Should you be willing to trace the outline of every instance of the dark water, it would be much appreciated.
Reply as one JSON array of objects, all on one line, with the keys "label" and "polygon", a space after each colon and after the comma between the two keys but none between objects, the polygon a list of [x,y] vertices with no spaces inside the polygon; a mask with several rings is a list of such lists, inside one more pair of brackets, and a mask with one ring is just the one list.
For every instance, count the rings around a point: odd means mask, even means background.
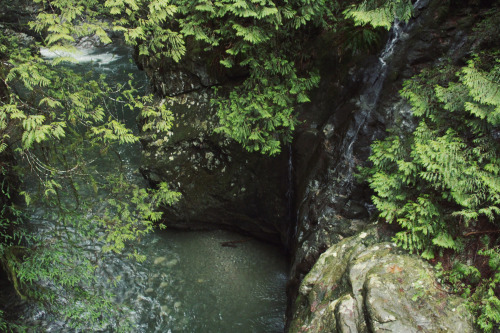
[{"label": "dark water", "polygon": [[239,244],[236,248],[220,246],[223,241],[242,240],[242,236],[221,231],[188,233],[170,231],[165,233],[156,233],[149,238],[147,244],[142,244],[142,250],[148,254],[148,260],[141,265],[129,266],[123,272],[123,264],[118,261],[113,269],[122,270],[122,281],[117,286],[121,301],[128,304],[137,311],[137,322],[142,332],[282,332],[285,297],[284,285],[286,281],[285,266],[282,254],[274,247],[250,240]]},{"label": "dark water", "polygon": [[[179,232],[168,230],[152,232],[133,248],[148,257],[143,263],[127,258],[128,248],[121,254],[108,253],[102,256],[98,272],[101,283],[95,288],[110,288],[115,302],[122,310],[117,322],[130,321],[134,324],[133,332],[282,332],[284,327],[286,269],[286,257],[279,248],[236,234],[222,231],[200,232]],[[123,81],[128,79],[127,75],[131,72],[136,75],[136,84],[146,89],[148,79],[130,62],[129,49],[115,46],[85,50],[76,56],[79,62],[76,66],[90,66],[108,75],[108,80]],[[26,321],[37,326],[37,330],[54,332],[71,331],[64,322],[56,321],[49,315],[31,306],[25,309]],[[140,144],[119,147],[119,153],[128,177],[134,182],[146,186],[137,171],[140,164]],[[30,223],[37,229],[41,237],[50,237],[54,222],[44,218],[44,209],[40,207],[32,212]],[[118,114],[129,124],[134,124],[135,115],[131,115],[117,106]],[[99,168],[106,169],[116,167],[116,161],[97,160]],[[89,256],[102,252],[99,243],[87,244]],[[238,241],[235,247],[223,247],[221,242]],[[42,55],[49,58],[54,55],[42,50]],[[114,328],[106,327],[99,331],[112,332]]]}]

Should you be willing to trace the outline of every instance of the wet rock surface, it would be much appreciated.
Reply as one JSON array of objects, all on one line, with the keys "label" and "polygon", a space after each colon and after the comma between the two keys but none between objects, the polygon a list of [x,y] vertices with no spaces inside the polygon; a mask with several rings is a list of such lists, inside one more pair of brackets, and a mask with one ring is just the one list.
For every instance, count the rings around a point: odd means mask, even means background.
[{"label": "wet rock surface", "polygon": [[168,59],[164,59],[158,60],[153,57],[148,57],[135,54],[135,58],[137,63],[147,74],[150,79],[150,83],[155,91],[162,96],[173,96],[182,95],[201,90],[226,83],[232,79],[242,75],[237,70],[232,72],[221,66],[211,53],[202,51],[203,46],[199,45],[194,41],[190,41],[187,46],[187,51],[185,56],[178,62]]},{"label": "wet rock surface", "polygon": [[175,115],[175,126],[159,150],[146,149],[141,173],[153,184],[162,181],[168,182],[172,188],[182,193],[182,198],[174,206],[165,208],[165,217],[168,226],[192,230],[218,228],[240,231],[251,234],[261,239],[277,243],[286,243],[288,211],[288,199],[286,193],[289,181],[286,171],[288,162],[286,154],[272,158],[263,156],[257,153],[248,153],[239,145],[220,135],[214,133],[214,129],[218,126],[218,121],[210,104],[213,90],[207,87],[166,98],[164,100]]},{"label": "wet rock surface", "polygon": [[32,1],[28,0],[12,0],[4,3],[0,7],[0,21],[7,26],[2,28],[13,29],[17,31],[21,31],[26,33],[30,33],[30,30],[27,24],[28,22],[37,11],[36,5]]},{"label": "wet rock surface", "polygon": [[293,310],[293,320],[288,328],[291,332],[473,332],[472,318],[459,297],[448,294],[437,282],[431,267],[421,259],[403,252],[388,240],[373,227],[355,236],[347,238],[333,246],[323,253],[301,283],[298,297]]},{"label": "wet rock surface", "polygon": [[[385,137],[385,130],[394,125],[404,129],[413,129],[410,106],[398,95],[403,82],[427,67],[440,64],[447,59],[453,63],[463,64],[465,59],[475,47],[471,38],[473,27],[483,9],[479,5],[473,14],[457,6],[450,8],[444,2],[420,0],[416,2],[415,17],[406,25],[401,23],[393,27],[389,33],[387,43],[378,52],[378,56],[364,56],[362,61],[351,60],[334,66],[330,63],[322,72],[322,81],[311,102],[300,111],[305,123],[297,132],[293,145],[296,197],[295,205],[297,211],[293,255],[289,286],[289,320],[293,317],[291,310],[301,282],[322,253],[344,238],[357,234],[371,219],[374,207],[370,205],[371,192],[367,185],[356,180],[354,175],[358,167],[366,166],[372,141]],[[335,53],[330,58],[335,60]]]}]

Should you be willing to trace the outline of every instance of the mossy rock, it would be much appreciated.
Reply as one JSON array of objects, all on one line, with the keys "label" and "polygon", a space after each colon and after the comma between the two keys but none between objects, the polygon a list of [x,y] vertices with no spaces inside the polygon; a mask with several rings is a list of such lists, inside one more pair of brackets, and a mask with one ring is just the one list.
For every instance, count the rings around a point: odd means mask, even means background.
[{"label": "mossy rock", "polygon": [[446,292],[438,283],[430,265],[417,256],[408,254],[389,242],[384,242],[379,235],[376,228],[373,227],[355,236],[347,238],[330,248],[322,254],[310,272],[304,279],[299,290],[299,295],[295,303],[290,332],[466,332],[474,332],[472,317],[464,305],[463,300]]}]

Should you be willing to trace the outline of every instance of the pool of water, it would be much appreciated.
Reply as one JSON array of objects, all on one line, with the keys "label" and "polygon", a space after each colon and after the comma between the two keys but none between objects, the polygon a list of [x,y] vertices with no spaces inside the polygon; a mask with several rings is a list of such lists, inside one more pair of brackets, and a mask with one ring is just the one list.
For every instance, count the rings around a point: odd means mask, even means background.
[{"label": "pool of water", "polygon": [[[116,287],[119,302],[127,305],[136,312],[134,321],[139,324],[138,331],[145,332],[282,332],[284,326],[286,269],[284,255],[275,246],[267,245],[255,240],[244,238],[240,235],[223,231],[197,232],[182,232],[169,231],[152,234],[141,246],[141,251],[149,257],[143,264],[125,265],[119,260],[107,268],[115,274],[121,273],[121,280]],[[237,241],[236,247],[226,247],[221,244],[230,241]]]}]

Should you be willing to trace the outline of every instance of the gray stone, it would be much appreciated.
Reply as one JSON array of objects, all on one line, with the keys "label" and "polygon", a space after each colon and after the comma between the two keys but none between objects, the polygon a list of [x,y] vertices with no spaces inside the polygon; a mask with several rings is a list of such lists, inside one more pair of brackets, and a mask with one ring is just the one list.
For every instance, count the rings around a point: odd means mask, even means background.
[{"label": "gray stone", "polygon": [[[352,296],[348,294],[341,298],[336,308],[335,312],[337,323],[337,328],[338,332],[345,333],[356,333],[361,331],[357,329],[360,325],[360,313],[358,312],[358,308],[357,301]],[[324,327],[320,330],[325,331],[329,329],[329,327]]]},{"label": "gray stone", "polygon": [[419,257],[405,253],[388,242],[383,242],[375,226],[355,236],[347,238],[325,251],[304,279],[299,289],[299,295],[295,303],[289,332],[461,332],[474,332],[472,317],[464,305],[464,300],[456,296],[447,293],[440,287],[430,266]]},{"label": "gray stone", "polygon": [[156,259],[155,257],[154,263],[153,261],[154,265],[158,265],[161,264],[167,260],[167,258],[165,257],[157,257]]},{"label": "gray stone", "polygon": [[246,152],[240,145],[220,135],[214,133],[214,129],[219,126],[215,111],[210,105],[211,90],[206,88],[169,98],[165,98],[164,102],[175,115],[175,125],[168,135],[153,142],[146,132],[143,141],[145,145],[144,156],[141,172],[152,184],[166,181],[172,189],[180,191],[182,196],[178,203],[170,207],[166,207],[164,216],[167,226],[192,230],[218,228],[243,231],[262,239],[278,243],[285,243],[288,236],[289,200],[286,195],[290,181],[282,170],[286,170],[288,161],[285,153],[277,157],[270,157],[255,153]]}]

